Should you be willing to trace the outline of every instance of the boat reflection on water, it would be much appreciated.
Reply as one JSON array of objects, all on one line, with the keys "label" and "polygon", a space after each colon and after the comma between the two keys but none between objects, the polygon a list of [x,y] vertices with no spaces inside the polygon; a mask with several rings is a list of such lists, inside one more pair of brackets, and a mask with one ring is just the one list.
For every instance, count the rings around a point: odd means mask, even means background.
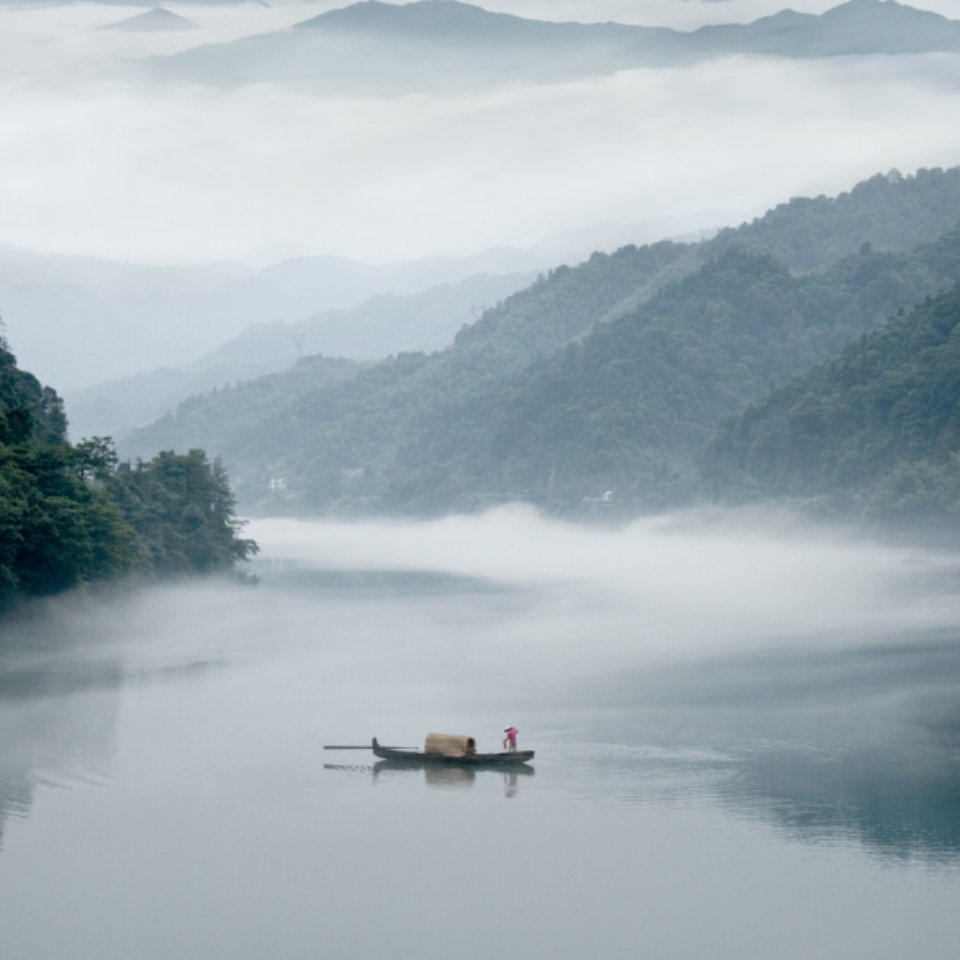
[{"label": "boat reflection on water", "polygon": [[423,771],[425,783],[429,786],[453,787],[458,786],[472,786],[476,780],[477,772],[475,768],[424,763],[414,763],[399,761],[380,760],[374,763],[372,769],[375,780],[386,773],[403,772],[413,769],[419,769]]},{"label": "boat reflection on water", "polygon": [[472,786],[479,776],[491,777],[499,774],[503,780],[505,796],[512,797],[516,795],[520,778],[535,776],[535,769],[524,764],[515,765],[508,768],[491,768],[451,765],[440,765],[432,763],[413,764],[409,761],[399,761],[379,760],[373,766],[374,780],[385,773],[415,769],[423,769],[425,785],[432,787],[453,787]]},{"label": "boat reflection on water", "polygon": [[324,764],[324,769],[353,773],[370,772],[374,784],[384,775],[399,773],[403,774],[418,770],[422,770],[425,784],[430,787],[471,787],[479,777],[490,778],[499,775],[503,781],[505,797],[512,798],[517,794],[519,779],[535,776],[535,769],[525,764],[519,764],[508,768],[460,766],[422,762],[380,760],[371,765],[335,764]]}]

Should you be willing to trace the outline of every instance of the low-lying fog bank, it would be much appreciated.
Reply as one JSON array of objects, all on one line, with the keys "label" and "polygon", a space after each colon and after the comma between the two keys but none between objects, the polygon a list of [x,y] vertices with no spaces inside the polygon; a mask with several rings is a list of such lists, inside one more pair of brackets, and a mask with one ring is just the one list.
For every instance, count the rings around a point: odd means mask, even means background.
[{"label": "low-lying fog bank", "polygon": [[0,651],[3,664],[98,659],[157,666],[244,658],[322,643],[330,656],[361,661],[405,659],[416,662],[440,649],[445,664],[492,678],[503,663],[560,681],[750,652],[853,648],[953,629],[960,623],[960,555],[879,545],[780,515],[747,513],[679,514],[648,518],[617,528],[559,522],[518,504],[482,514],[427,521],[257,519],[247,529],[263,551],[249,569],[261,579],[258,587],[203,580],[57,597],[36,607],[33,615],[6,621]]},{"label": "low-lying fog bank", "polygon": [[790,515],[747,512],[682,513],[643,519],[618,528],[567,523],[545,518],[528,506],[512,505],[483,514],[452,516],[432,521],[356,521],[263,519],[252,522],[249,531],[263,549],[258,567],[269,587],[271,570],[293,565],[322,570],[427,572],[487,581],[502,588],[539,588],[559,614],[551,638],[573,654],[579,642],[595,659],[606,653],[648,659],[665,655],[715,654],[728,650],[783,644],[802,638],[849,643],[852,636],[935,629],[960,623],[960,556],[872,543],[839,531],[805,524]]}]

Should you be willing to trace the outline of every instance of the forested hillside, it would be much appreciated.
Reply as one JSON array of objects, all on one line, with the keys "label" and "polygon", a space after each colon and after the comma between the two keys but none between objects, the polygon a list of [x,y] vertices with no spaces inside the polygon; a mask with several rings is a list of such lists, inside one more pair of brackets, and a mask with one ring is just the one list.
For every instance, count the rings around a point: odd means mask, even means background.
[{"label": "forested hillside", "polygon": [[[485,313],[478,322],[461,330],[453,348],[430,355],[404,353],[371,367],[344,384],[331,381],[331,361],[320,358],[302,362],[291,373],[275,375],[182,403],[174,414],[124,439],[121,445],[124,455],[142,455],[148,450],[166,447],[181,449],[200,442],[226,459],[239,495],[254,505],[265,497],[271,477],[284,476],[293,494],[292,504],[318,506],[341,492],[344,471],[356,471],[358,465],[388,464],[409,424],[427,419],[433,406],[479,383],[521,371],[587,331],[597,317],[608,316],[625,302],[645,295],[674,268],[682,270],[688,246],[664,243],[642,248],[627,247],[612,255],[597,254],[578,268],[561,267]],[[329,452],[317,463],[316,446],[325,445]]]},{"label": "forested hillside", "polygon": [[458,330],[490,305],[529,285],[536,276],[535,272],[503,274],[479,274],[407,295],[379,294],[352,308],[320,311],[300,321],[257,323],[193,363],[164,367],[148,373],[108,381],[86,389],[63,392],[69,411],[70,434],[74,437],[96,434],[123,436],[166,415],[186,398],[292,368],[300,357],[319,354],[356,360],[374,360],[407,350],[439,351],[451,343]]},{"label": "forested hillside", "polygon": [[612,489],[619,510],[652,509],[686,501],[697,493],[695,460],[725,414],[736,412],[797,372],[836,354],[849,341],[874,328],[893,312],[952,282],[960,259],[960,232],[911,255],[865,251],[822,273],[794,276],[771,259],[731,250],[692,275],[667,288],[631,314],[597,327],[589,336],[518,375],[474,392],[463,390],[432,409],[432,418],[411,428],[398,450],[398,475],[402,473],[421,510],[433,503],[467,504],[476,493],[488,501],[518,496],[565,511]]},{"label": "forested hillside", "polygon": [[711,249],[734,246],[771,256],[793,270],[807,270],[825,267],[857,251],[864,241],[881,250],[905,250],[950,230],[960,219],[960,166],[946,170],[920,170],[913,176],[903,176],[897,171],[875,175],[836,197],[794,198],[748,224],[721,232],[710,244]]},{"label": "forested hillside", "polygon": [[258,378],[193,397],[178,405],[177,410],[134,434],[135,440],[123,443],[123,455],[145,456],[149,450],[202,448],[229,455],[231,461],[240,464],[259,459],[260,449],[265,442],[272,447],[278,441],[271,436],[272,430],[282,430],[280,437],[286,436],[291,428],[285,424],[289,411],[303,403],[317,404],[317,417],[324,417],[325,396],[335,397],[348,393],[344,385],[372,366],[349,360],[311,356],[301,359],[291,370]]},{"label": "forested hillside", "polygon": [[162,453],[147,462],[119,464],[110,442],[97,438],[72,446],[66,442],[66,420],[57,394],[17,367],[15,359],[0,338],[0,613],[10,608],[19,598],[49,594],[82,584],[138,573],[147,575],[225,571],[255,550],[253,542],[239,538],[239,525],[233,516],[234,499],[220,462],[210,463],[200,449],[181,455]]},{"label": "forested hillside", "polygon": [[704,456],[703,471],[715,495],[724,500],[787,499],[821,513],[907,526],[960,530],[960,284],[952,290],[890,320],[884,326],[847,347],[839,357],[794,380],[727,423]]},{"label": "forested hillside", "polygon": [[[226,459],[244,502],[253,509],[431,514],[521,498],[567,514],[602,508],[623,514],[686,502],[700,494],[696,463],[724,416],[734,414],[792,377],[822,362],[896,313],[960,280],[960,169],[874,177],[835,199],[793,200],[750,224],[699,245],[664,243],[595,255],[577,267],[559,267],[462,330],[452,348],[433,355],[405,354],[368,368],[344,383],[280,376],[258,383],[269,395],[254,403],[254,384],[232,396],[212,396],[180,406],[177,415],[137,434],[127,449],[183,448],[199,440]],[[277,477],[287,485],[281,502],[268,488]]]}]

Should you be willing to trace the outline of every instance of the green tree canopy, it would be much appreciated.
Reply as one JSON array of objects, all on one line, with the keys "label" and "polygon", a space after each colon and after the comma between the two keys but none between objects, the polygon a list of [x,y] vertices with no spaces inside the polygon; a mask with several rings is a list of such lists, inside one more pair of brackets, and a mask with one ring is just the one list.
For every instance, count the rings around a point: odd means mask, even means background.
[{"label": "green tree canopy", "polygon": [[160,453],[147,463],[119,464],[110,438],[95,437],[72,446],[65,440],[66,422],[58,395],[18,368],[14,357],[0,340],[0,612],[21,598],[46,595],[80,585],[134,573],[162,575],[227,571],[256,551],[256,544],[239,536],[242,525],[234,516],[235,504],[222,463],[209,463],[202,450],[191,450],[188,454]]}]

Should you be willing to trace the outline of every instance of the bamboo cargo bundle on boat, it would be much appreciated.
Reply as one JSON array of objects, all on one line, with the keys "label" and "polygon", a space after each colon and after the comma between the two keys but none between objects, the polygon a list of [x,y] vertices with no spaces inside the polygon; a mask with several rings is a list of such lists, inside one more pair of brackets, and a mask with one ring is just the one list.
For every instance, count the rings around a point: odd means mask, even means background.
[{"label": "bamboo cargo bundle on boat", "polygon": [[476,743],[474,737],[431,733],[426,735],[424,753],[433,756],[440,756],[450,758],[460,758],[476,754]]}]

